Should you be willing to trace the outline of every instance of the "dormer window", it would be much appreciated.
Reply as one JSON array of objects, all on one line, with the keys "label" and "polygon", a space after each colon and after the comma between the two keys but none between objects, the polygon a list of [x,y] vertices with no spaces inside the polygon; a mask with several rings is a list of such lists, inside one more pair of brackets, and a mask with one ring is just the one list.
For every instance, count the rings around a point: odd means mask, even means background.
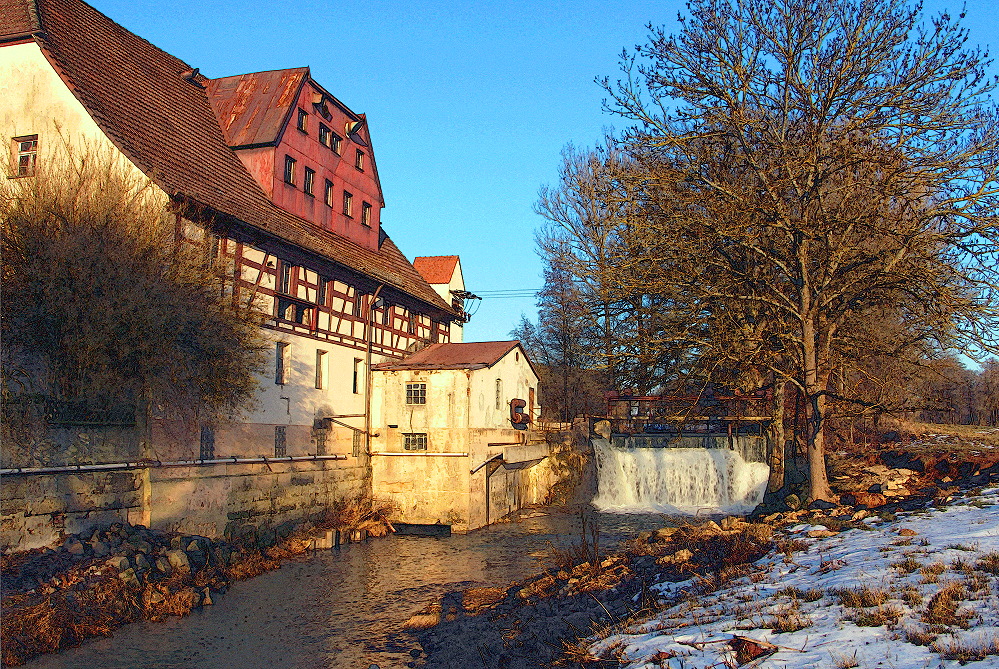
[{"label": "dormer window", "polygon": [[315,170],[305,166],[304,171],[304,176],[303,189],[306,195],[313,196],[314,194],[314,190]]},{"label": "dormer window", "polygon": [[290,156],[285,155],[284,174],[284,182],[291,185],[295,185],[296,160]]},{"label": "dormer window", "polygon": [[16,177],[26,177],[35,175],[37,153],[38,135],[31,135],[13,138],[14,147],[16,154]]},{"label": "dormer window", "polygon": [[356,150],[355,159],[355,168],[362,171],[364,170],[364,166],[365,156],[364,152],[360,150]]},{"label": "dormer window", "polygon": [[297,123],[297,127],[299,131],[306,133],[308,132],[308,114],[304,109],[299,109],[298,112]]}]

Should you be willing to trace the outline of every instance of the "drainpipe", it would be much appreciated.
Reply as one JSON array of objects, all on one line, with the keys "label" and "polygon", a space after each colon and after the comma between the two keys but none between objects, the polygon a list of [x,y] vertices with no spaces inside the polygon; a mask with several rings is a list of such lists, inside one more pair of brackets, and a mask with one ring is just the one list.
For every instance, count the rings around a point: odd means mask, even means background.
[{"label": "drainpipe", "polygon": [[371,368],[372,354],[373,324],[373,312],[376,302],[384,284],[380,284],[369,300],[366,327],[366,355],[365,372],[366,376],[365,385],[365,404],[364,417],[365,451],[366,455],[371,456],[371,385],[373,376]]}]

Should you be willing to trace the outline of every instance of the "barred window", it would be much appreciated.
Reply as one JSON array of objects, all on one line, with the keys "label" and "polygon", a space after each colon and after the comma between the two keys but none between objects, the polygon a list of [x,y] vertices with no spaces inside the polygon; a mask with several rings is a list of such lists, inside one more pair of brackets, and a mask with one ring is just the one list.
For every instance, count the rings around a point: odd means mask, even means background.
[{"label": "barred window", "polygon": [[200,459],[205,460],[210,460],[215,458],[215,436],[214,429],[210,426],[205,425],[201,427],[200,440]]},{"label": "barred window", "polygon": [[411,384],[406,384],[406,405],[426,405],[426,383],[413,383]]},{"label": "barred window", "polygon": [[424,451],[428,450],[428,437],[427,433],[404,433],[404,450],[409,451]]},{"label": "barred window", "polygon": [[274,455],[276,457],[283,457],[287,455],[286,426],[275,426],[275,432]]},{"label": "barred window", "polygon": [[362,431],[354,431],[353,436],[352,451],[353,457],[360,457],[363,451],[364,441],[364,435]]}]

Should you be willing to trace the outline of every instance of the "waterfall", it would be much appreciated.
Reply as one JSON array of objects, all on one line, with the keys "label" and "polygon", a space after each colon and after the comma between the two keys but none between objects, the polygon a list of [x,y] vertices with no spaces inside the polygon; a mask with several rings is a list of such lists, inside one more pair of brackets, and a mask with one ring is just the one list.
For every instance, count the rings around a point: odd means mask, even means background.
[{"label": "waterfall", "polygon": [[757,452],[756,441],[739,436],[736,450],[721,448],[690,447],[686,444],[668,447],[642,447],[630,442],[618,446],[598,437],[592,440],[596,457],[598,491],[592,503],[601,511],[618,512],[651,512],[692,514],[703,513],[748,513],[761,501],[769,475],[769,468],[765,463],[748,461],[744,456]]}]

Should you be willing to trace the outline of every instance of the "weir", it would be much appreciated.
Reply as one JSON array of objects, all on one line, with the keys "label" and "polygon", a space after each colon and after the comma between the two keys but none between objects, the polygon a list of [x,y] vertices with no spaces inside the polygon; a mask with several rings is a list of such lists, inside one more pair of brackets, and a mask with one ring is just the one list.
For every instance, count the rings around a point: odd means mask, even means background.
[{"label": "weir", "polygon": [[655,512],[675,514],[729,513],[734,514],[749,513],[763,498],[770,469],[765,462],[766,438],[756,435],[718,435],[704,434],[690,436],[638,435],[613,435],[610,439],[595,437],[591,439],[596,460],[597,493],[592,502],[599,511],[625,513],[642,513]]}]

